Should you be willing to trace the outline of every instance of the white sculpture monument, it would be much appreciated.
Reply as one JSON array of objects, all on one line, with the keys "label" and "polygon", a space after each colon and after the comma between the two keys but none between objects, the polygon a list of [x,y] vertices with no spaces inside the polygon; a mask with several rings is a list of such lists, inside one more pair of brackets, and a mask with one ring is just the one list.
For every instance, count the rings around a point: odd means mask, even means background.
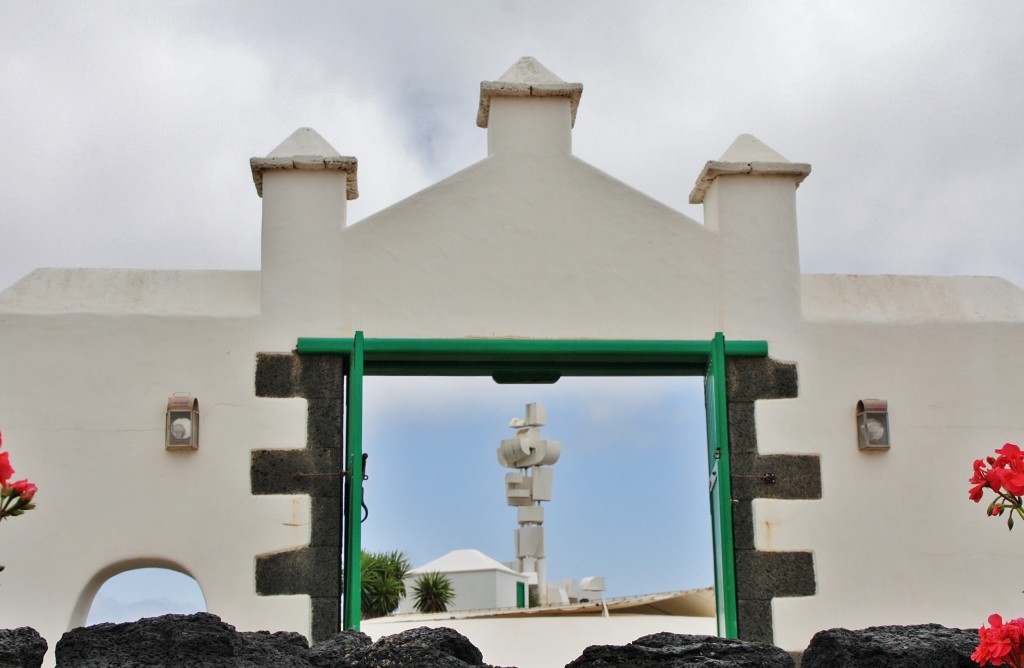
[{"label": "white sculpture monument", "polygon": [[508,425],[518,431],[513,439],[503,439],[497,453],[499,463],[506,468],[518,469],[505,475],[505,486],[508,505],[518,507],[518,527],[516,531],[516,568],[520,573],[531,574],[531,584],[536,584],[537,601],[544,606],[548,601],[543,522],[544,510],[540,503],[551,500],[553,477],[552,465],[558,461],[561,447],[559,442],[541,439],[540,428],[546,424],[546,411],[541,403],[526,404],[526,418],[513,418]]}]

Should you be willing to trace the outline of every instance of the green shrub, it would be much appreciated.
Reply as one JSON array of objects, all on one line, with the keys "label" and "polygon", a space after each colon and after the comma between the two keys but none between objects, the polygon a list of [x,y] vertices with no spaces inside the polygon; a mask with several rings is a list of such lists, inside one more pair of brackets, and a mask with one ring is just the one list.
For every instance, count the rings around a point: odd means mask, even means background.
[{"label": "green shrub", "polygon": [[413,587],[413,593],[416,610],[421,613],[447,612],[448,606],[454,598],[455,594],[451,581],[446,575],[436,571],[423,574],[416,581]]}]

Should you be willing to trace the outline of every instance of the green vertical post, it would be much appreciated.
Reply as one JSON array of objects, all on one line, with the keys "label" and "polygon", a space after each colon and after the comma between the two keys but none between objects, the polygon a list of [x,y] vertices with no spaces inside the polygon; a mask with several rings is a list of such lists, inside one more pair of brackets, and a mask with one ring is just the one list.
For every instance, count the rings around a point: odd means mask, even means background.
[{"label": "green vertical post", "polygon": [[344,573],[342,629],[359,630],[361,618],[361,516],[363,484],[362,439],[364,338],[360,330],[353,339],[347,378],[347,396],[345,452],[345,496],[343,524],[343,565]]},{"label": "green vertical post", "polygon": [[713,339],[705,379],[705,391],[709,464],[709,487],[714,547],[716,608],[719,636],[731,638],[738,638],[738,619],[732,515],[731,481],[728,442],[728,419],[725,368],[726,353],[724,335],[719,331]]}]

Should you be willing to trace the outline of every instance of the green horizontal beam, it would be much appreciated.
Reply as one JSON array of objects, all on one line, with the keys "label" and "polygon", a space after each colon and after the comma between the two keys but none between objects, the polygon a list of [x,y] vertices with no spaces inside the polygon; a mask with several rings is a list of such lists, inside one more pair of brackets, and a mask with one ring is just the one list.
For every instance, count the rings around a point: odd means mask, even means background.
[{"label": "green horizontal beam", "polygon": [[[712,349],[712,341],[526,339],[407,339],[367,338],[364,342],[365,375],[420,375],[473,376],[488,375],[514,382],[516,377],[539,379],[556,375],[583,376],[646,375],[652,376],[699,375],[703,373]],[[350,355],[353,347],[352,338],[299,338],[295,351],[304,355]],[[768,353],[767,341],[726,341],[726,356],[765,357]]]},{"label": "green horizontal beam", "polygon": [[394,376],[417,375],[409,370],[421,367],[432,370],[428,375],[445,376],[477,376],[486,375],[512,378],[519,376],[543,378],[554,373],[558,376],[613,376],[617,375],[640,376],[690,376],[703,374],[706,365],[701,363],[664,361],[659,363],[644,364],[637,362],[621,361],[597,362],[575,362],[563,360],[554,360],[546,362],[531,359],[522,363],[503,360],[467,362],[463,361],[444,362],[440,360],[429,361],[417,360],[367,360],[365,374],[377,376]]}]

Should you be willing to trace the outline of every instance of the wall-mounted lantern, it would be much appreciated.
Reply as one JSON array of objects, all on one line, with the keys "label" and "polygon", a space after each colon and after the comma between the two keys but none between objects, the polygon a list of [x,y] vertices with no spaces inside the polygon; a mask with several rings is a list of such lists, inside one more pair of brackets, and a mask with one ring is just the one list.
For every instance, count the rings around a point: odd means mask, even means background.
[{"label": "wall-mounted lantern", "polygon": [[165,449],[170,450],[197,450],[199,446],[199,417],[198,400],[187,394],[180,394],[176,394],[168,399],[166,414],[165,437]]},{"label": "wall-mounted lantern", "polygon": [[890,446],[890,435],[887,405],[887,400],[869,399],[858,400],[856,414],[858,438],[858,445],[860,450],[888,450]]}]

